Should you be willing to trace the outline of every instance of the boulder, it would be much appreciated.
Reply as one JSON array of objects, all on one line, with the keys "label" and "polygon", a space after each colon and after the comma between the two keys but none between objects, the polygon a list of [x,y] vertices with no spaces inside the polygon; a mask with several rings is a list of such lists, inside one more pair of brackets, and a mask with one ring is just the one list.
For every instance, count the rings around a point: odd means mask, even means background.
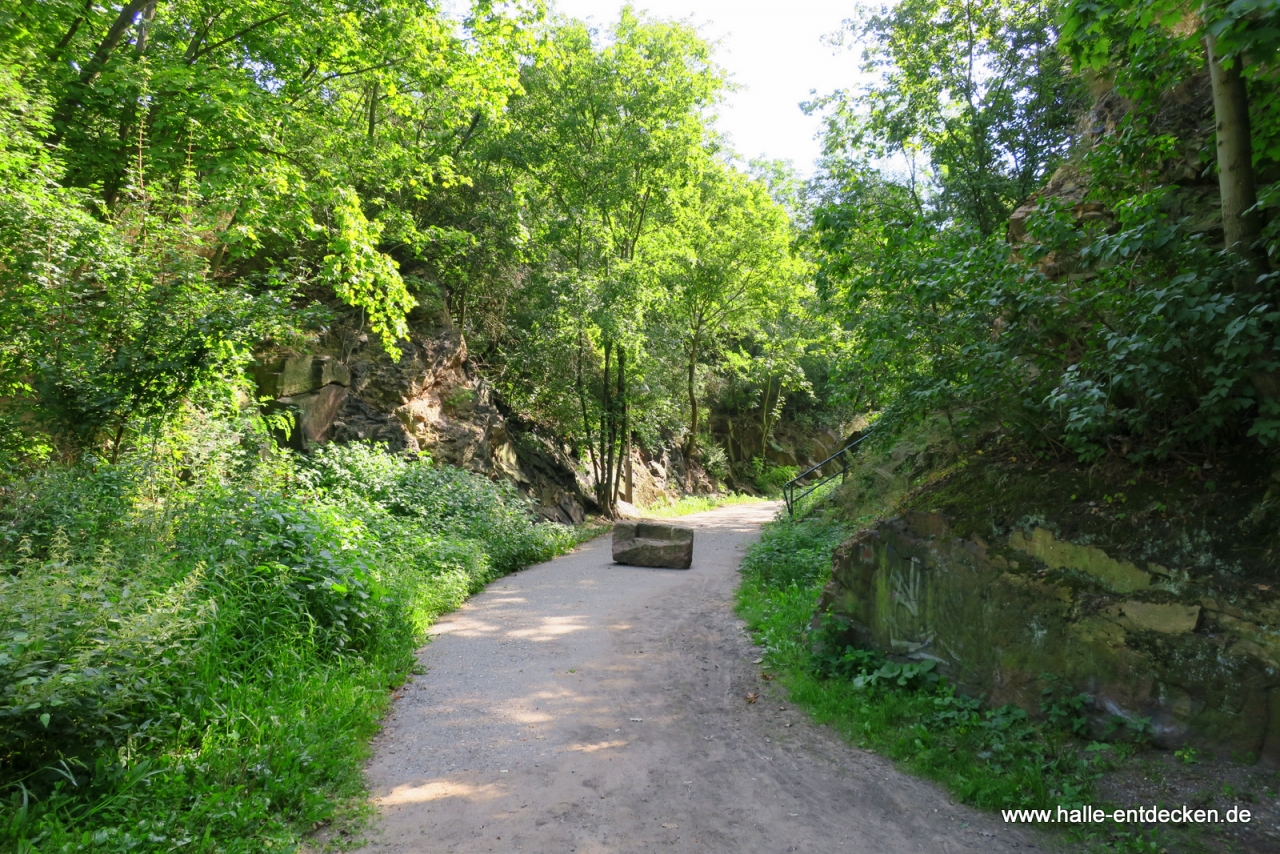
[{"label": "boulder", "polygon": [[619,522],[613,527],[612,554],[616,563],[638,566],[683,569],[690,568],[692,561],[694,533],[692,529],[670,525],[644,522]]}]

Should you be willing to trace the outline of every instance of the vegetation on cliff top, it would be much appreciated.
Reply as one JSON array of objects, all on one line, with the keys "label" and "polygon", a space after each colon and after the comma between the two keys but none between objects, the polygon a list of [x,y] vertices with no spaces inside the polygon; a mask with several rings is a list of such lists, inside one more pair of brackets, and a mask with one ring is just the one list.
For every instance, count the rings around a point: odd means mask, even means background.
[{"label": "vegetation on cliff top", "polygon": [[[1225,247],[1224,233],[1239,226],[1221,205],[1215,144],[1231,129],[1206,74],[1205,39],[1217,38],[1219,65],[1230,65],[1249,113],[1237,117],[1254,154],[1245,164],[1262,201],[1247,214],[1255,224],[1270,222],[1267,204],[1280,174],[1275,145],[1273,34],[1275,8],[1265,4],[1210,4],[1194,15],[1178,3],[957,3],[903,2],[854,26],[869,43],[867,65],[882,76],[868,90],[829,98],[828,165],[818,187],[813,233],[820,250],[818,280],[849,333],[850,347],[839,362],[845,389],[885,411],[884,428],[933,413],[946,417],[957,438],[994,424],[1022,443],[1027,454],[1092,461],[1108,455],[1138,463],[1172,458],[1210,460],[1225,447],[1272,448],[1277,429],[1275,276],[1270,272],[1276,234],[1272,225],[1256,229],[1247,249]],[[876,165],[893,153],[912,167],[902,176]]]}]

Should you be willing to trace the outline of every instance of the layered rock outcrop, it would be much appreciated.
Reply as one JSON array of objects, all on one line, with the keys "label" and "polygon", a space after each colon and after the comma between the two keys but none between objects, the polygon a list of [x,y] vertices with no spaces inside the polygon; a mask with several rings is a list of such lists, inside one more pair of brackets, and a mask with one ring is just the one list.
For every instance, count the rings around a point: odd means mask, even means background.
[{"label": "layered rock outcrop", "polygon": [[581,522],[593,504],[572,460],[554,441],[504,416],[493,392],[469,358],[465,342],[444,312],[429,317],[416,312],[411,319],[411,335],[399,344],[404,355],[395,362],[364,333],[339,325],[310,353],[273,352],[260,356],[252,371],[261,396],[294,414],[295,426],[288,442],[300,450],[328,442],[371,441],[385,444],[390,450],[429,453],[433,459],[496,479],[508,479],[533,500],[537,514],[546,519],[569,524]]},{"label": "layered rock outcrop", "polygon": [[1112,729],[1117,717],[1133,723],[1148,719],[1155,742],[1168,748],[1189,744],[1224,753],[1252,753],[1272,765],[1280,764],[1280,603],[1242,609],[1186,584],[1176,570],[1112,559],[1102,549],[1061,541],[1044,527],[1015,532],[1002,544],[956,538],[939,514],[912,513],[863,531],[839,547],[819,609],[845,624],[850,639],[908,659],[929,660],[966,692],[987,697],[994,704],[1014,703],[1036,716],[1046,687],[1088,695],[1097,737]]},{"label": "layered rock outcrop", "polygon": [[724,413],[713,413],[710,425],[712,434],[722,446],[732,461],[742,461],[760,457],[773,464],[804,469],[821,462],[840,450],[848,443],[850,437],[836,430],[803,428],[785,421],[774,426],[768,437],[762,441],[760,425],[753,420],[735,419]]}]

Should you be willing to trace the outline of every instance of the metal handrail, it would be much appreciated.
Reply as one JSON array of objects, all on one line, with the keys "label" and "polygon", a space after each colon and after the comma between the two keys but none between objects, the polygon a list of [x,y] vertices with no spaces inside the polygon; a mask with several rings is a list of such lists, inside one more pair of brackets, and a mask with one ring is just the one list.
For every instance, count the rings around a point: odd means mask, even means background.
[{"label": "metal handrail", "polygon": [[815,481],[803,492],[797,496],[795,492],[798,485],[809,475],[841,457],[865,440],[871,434],[868,432],[849,443],[841,449],[824,460],[814,465],[783,485],[783,491],[789,516],[794,517],[795,508],[798,502],[812,493],[820,487],[838,476],[844,481],[851,466],[851,458],[846,458],[841,461],[841,469],[837,472],[821,477]]}]

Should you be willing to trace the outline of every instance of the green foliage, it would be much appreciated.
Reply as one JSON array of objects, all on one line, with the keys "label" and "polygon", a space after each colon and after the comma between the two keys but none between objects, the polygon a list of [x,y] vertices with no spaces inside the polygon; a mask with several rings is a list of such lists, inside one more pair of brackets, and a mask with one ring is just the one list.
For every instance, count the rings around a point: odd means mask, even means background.
[{"label": "green foliage", "polygon": [[876,79],[859,93],[839,92],[810,106],[828,109],[825,150],[829,160],[873,158],[896,155],[909,161],[909,180],[897,201],[913,219],[935,218],[975,229],[985,236],[1000,232],[1013,208],[1041,185],[1064,155],[1076,113],[1083,105],[1080,83],[1067,74],[1057,49],[1053,5],[1025,0],[989,0],[975,3],[946,0],[908,0],[877,10],[867,7],[849,25],[849,34],[864,46],[864,69]]},{"label": "green foliage", "polygon": [[815,639],[812,667],[820,675],[827,678],[841,678],[850,680],[855,688],[873,688],[878,685],[893,686],[918,690],[931,686],[939,681],[935,661],[905,662],[887,660],[874,650],[862,649],[847,644],[842,647],[839,642],[840,629],[826,615],[827,623]]},{"label": "green foliage", "polygon": [[[690,413],[686,451],[694,450],[699,429],[697,369],[708,353],[735,341],[749,340],[760,333],[760,323],[780,310],[798,311],[806,294],[807,265],[792,250],[793,230],[785,209],[771,198],[764,184],[713,160],[677,200],[669,227],[654,237],[648,259],[655,268],[661,296],[650,320],[655,340],[674,347],[673,361],[683,362]],[[769,382],[778,371],[775,367],[765,375]]]},{"label": "green foliage", "polygon": [[746,555],[740,568],[746,578],[757,577],[771,588],[783,589],[793,586],[807,589],[815,584],[829,572],[831,551],[848,535],[847,529],[837,523],[812,520],[801,522],[784,521],[780,519],[767,528],[767,534]]},{"label": "green foliage", "polygon": [[182,579],[158,561],[126,568],[105,548],[93,560],[75,560],[61,531],[52,540],[47,560],[21,558],[0,581],[0,717],[0,755],[25,768],[77,753],[93,743],[118,744],[161,723],[150,714],[173,701],[173,689],[181,679],[180,667],[200,655],[198,634],[213,604],[199,595],[204,567],[196,566]]},{"label": "green foliage", "polygon": [[767,464],[759,457],[753,459],[752,469],[755,473],[754,483],[764,493],[770,495],[779,494],[783,486],[797,476],[799,472],[799,467]]},{"label": "green foliage", "polygon": [[639,508],[640,515],[646,518],[673,518],[707,511],[726,506],[755,503],[763,500],[756,496],[733,493],[719,495],[701,495],[683,496],[676,500],[664,503],[657,503]]},{"label": "green foliage", "polygon": [[324,256],[318,280],[331,288],[336,296],[347,304],[363,311],[373,332],[380,336],[384,349],[396,360],[400,355],[396,342],[408,336],[406,315],[417,303],[408,292],[395,263],[377,248],[382,229],[379,224],[371,223],[365,217],[359,196],[350,188],[342,187],[335,190],[331,204],[333,226],[328,245],[329,253]]},{"label": "green foliage", "polygon": [[0,188],[0,324],[9,332],[0,347],[0,420],[14,431],[5,443],[37,441],[37,425],[71,453],[98,446],[117,456],[124,440],[148,424],[163,421],[192,396],[225,397],[234,372],[244,364],[250,344],[280,328],[270,317],[280,302],[279,294],[270,288],[252,295],[219,287],[207,276],[207,261],[198,254],[200,230],[185,199],[140,197],[120,205],[106,218],[90,215],[86,194],[34,181]]},{"label": "green foliage", "polygon": [[333,498],[352,501],[362,498],[371,501],[396,518],[411,520],[427,532],[444,537],[466,538],[484,542],[494,573],[505,574],[525,565],[541,562],[568,546],[567,535],[561,525],[530,525],[527,503],[508,482],[495,483],[453,467],[432,465],[426,460],[411,461],[364,444],[326,446],[304,461],[300,479]]},{"label": "green foliage", "polygon": [[253,852],[292,842],[315,823],[348,814],[347,799],[359,793],[363,750],[392,687],[404,679],[427,625],[494,577],[572,547],[575,535],[558,525],[535,525],[518,497],[478,476],[362,446],[329,449],[307,461],[244,450],[245,436],[216,421],[180,448],[183,466],[170,466],[165,458],[128,453],[117,465],[90,462],[47,469],[5,489],[0,566],[0,795],[6,807],[0,845],[56,850],[84,843],[100,851],[165,850],[175,839],[196,850]]},{"label": "green foliage", "polygon": [[[1220,31],[1227,56],[1242,63],[1256,106],[1255,141],[1263,153],[1279,125],[1269,119],[1267,27],[1271,13],[1251,4],[1213,4],[1194,22],[1177,3],[1065,3],[1060,11],[1066,50],[1078,65],[1114,75],[1116,92],[1135,103],[1101,126],[1064,167],[1057,184],[1074,190],[1031,200],[1009,238],[985,222],[990,216],[956,201],[981,158],[960,170],[937,168],[963,151],[952,143],[962,127],[989,130],[1035,124],[1024,149],[1015,132],[999,161],[1027,166],[1038,176],[1016,193],[972,187],[1005,217],[1062,160],[1068,127],[1060,119],[1079,108],[1078,94],[1049,50],[1057,41],[1051,8],[997,2],[981,9],[981,26],[957,40],[946,35],[962,21],[938,4],[909,4],[868,20],[863,29],[884,79],[911,83],[899,92],[873,87],[832,114],[825,171],[818,181],[813,236],[820,261],[819,286],[852,331],[835,373],[851,403],[883,411],[882,430],[897,433],[909,419],[941,414],[957,438],[974,419],[1014,432],[1039,454],[1069,453],[1086,462],[1112,453],[1140,461],[1252,439],[1270,447],[1280,438],[1280,405],[1265,379],[1279,368],[1274,274],[1260,277],[1213,243],[1215,212],[1188,183],[1213,157],[1195,111],[1172,107],[1203,67],[1202,25]],[[901,124],[936,166],[928,180],[893,175],[871,165],[878,152],[910,149],[885,117],[927,117]],[[1048,114],[1005,112],[983,97],[1024,89]],[[927,121],[930,86],[945,88],[961,101],[954,111]],[[990,61],[973,80],[958,57],[974,37]],[[1026,70],[1013,70],[1002,57],[1025,47],[1038,58]],[[921,28],[926,8],[950,22],[935,34]],[[1259,51],[1244,51],[1246,24],[1259,32]],[[1259,175],[1274,160],[1259,153]]]},{"label": "green foliage", "polygon": [[1083,459],[1095,458],[1118,442],[1135,446],[1130,454],[1165,457],[1179,447],[1208,442],[1245,431],[1270,445],[1280,438],[1280,412],[1274,400],[1262,399],[1253,378],[1280,367],[1274,344],[1280,313],[1266,292],[1240,292],[1235,285],[1240,266],[1160,210],[1160,194],[1118,206],[1113,234],[1092,234],[1061,216],[1042,226],[1048,233],[1036,253],[1077,248],[1084,277],[1066,287],[1033,273],[1018,287],[997,296],[1009,323],[998,349],[1007,355],[1024,354],[1043,374],[1028,384],[1028,391],[1045,391],[1038,409],[1059,423],[1063,442]]}]

